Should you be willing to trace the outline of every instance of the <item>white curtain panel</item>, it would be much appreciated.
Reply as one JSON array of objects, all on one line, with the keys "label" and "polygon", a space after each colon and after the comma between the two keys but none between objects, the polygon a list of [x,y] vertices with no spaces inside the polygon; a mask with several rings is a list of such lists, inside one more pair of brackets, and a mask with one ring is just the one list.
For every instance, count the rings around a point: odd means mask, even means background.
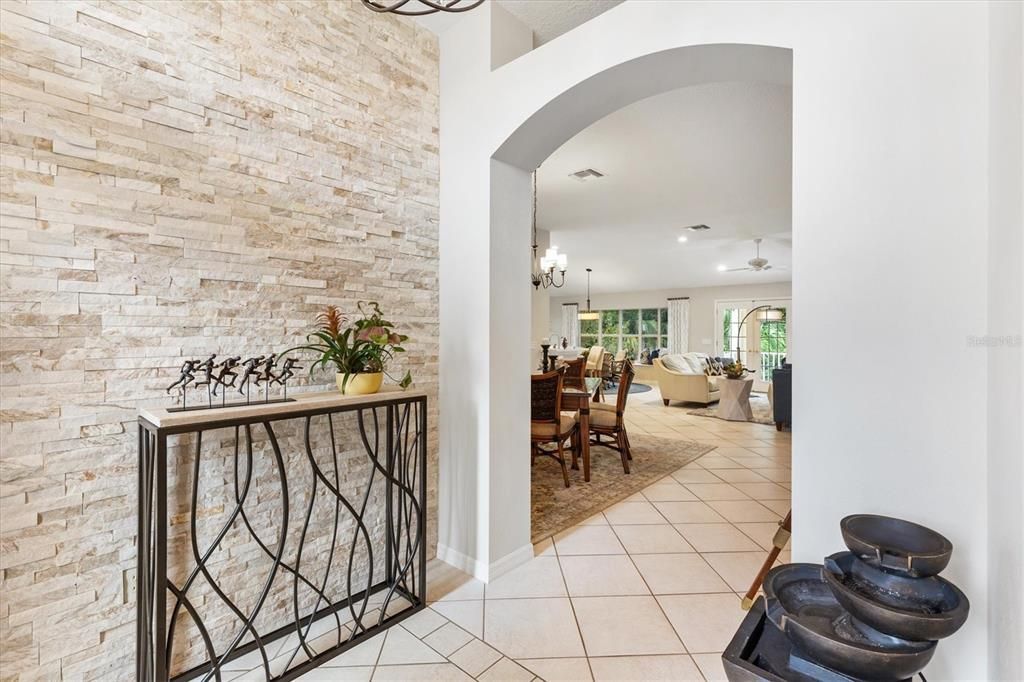
[{"label": "white curtain panel", "polygon": [[579,307],[578,303],[562,304],[562,337],[568,339],[568,348],[579,348],[579,322],[578,317]]},{"label": "white curtain panel", "polygon": [[688,352],[689,324],[689,313],[690,303],[688,299],[677,298],[668,300],[668,336],[669,352],[675,354]]}]

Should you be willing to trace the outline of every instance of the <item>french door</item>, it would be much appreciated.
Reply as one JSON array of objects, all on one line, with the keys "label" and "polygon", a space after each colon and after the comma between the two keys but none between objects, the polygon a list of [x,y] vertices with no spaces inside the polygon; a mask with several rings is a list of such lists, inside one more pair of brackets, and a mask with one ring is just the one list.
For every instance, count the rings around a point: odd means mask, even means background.
[{"label": "french door", "polygon": [[790,347],[791,313],[791,299],[758,299],[752,300],[716,300],[716,352],[718,356],[740,361],[746,367],[754,371],[754,391],[765,391],[772,379],[772,371],[780,366]]}]

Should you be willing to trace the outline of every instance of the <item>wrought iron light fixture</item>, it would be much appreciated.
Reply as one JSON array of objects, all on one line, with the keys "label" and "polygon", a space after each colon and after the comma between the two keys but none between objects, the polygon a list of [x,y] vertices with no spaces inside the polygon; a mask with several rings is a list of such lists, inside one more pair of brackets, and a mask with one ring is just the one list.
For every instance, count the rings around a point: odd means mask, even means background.
[{"label": "wrought iron light fixture", "polygon": [[599,320],[599,312],[591,309],[590,290],[590,274],[593,270],[590,268],[586,268],[587,276],[587,304],[586,309],[578,313],[578,320]]},{"label": "wrought iron light fixture", "polygon": [[[533,242],[532,246],[533,258],[531,270],[531,281],[535,289],[552,287],[559,288],[565,284],[565,275],[567,268],[567,254],[560,254],[556,246],[547,249],[544,256],[538,259],[537,228],[537,177],[536,169],[533,173],[533,197],[532,220]],[[556,283],[555,278],[556,268],[559,272],[560,278]]]},{"label": "wrought iron light fixture", "polygon": [[364,6],[378,13],[392,13],[407,16],[419,16],[431,14],[438,12],[451,12],[455,13],[468,11],[482,4],[483,0],[448,0],[444,1],[430,0],[362,0]]}]

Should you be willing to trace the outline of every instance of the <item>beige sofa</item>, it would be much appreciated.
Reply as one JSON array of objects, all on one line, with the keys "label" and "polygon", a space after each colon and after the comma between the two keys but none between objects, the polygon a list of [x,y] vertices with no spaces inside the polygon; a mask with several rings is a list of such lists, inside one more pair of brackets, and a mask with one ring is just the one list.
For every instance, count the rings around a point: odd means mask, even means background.
[{"label": "beige sofa", "polygon": [[[671,401],[683,401],[707,405],[719,399],[718,381],[719,377],[705,375],[702,370],[697,373],[697,367],[702,366],[707,357],[705,353],[688,353],[680,356],[670,356],[663,358],[657,358],[653,361],[655,376],[664,404],[668,405]],[[665,366],[664,359],[674,366],[672,370]]]}]

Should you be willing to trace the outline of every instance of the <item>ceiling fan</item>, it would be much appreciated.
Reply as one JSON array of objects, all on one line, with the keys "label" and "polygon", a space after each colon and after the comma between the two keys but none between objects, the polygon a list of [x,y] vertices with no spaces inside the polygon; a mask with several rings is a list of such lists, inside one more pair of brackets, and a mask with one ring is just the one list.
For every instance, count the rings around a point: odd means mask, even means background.
[{"label": "ceiling fan", "polygon": [[[718,271],[723,272],[750,271],[758,272],[773,269],[773,266],[769,264],[767,259],[761,258],[759,253],[761,238],[757,238],[753,240],[756,246],[756,253],[755,257],[749,260],[746,267],[728,268],[723,265],[718,266]],[[783,268],[774,268],[777,269],[785,269]]]}]

